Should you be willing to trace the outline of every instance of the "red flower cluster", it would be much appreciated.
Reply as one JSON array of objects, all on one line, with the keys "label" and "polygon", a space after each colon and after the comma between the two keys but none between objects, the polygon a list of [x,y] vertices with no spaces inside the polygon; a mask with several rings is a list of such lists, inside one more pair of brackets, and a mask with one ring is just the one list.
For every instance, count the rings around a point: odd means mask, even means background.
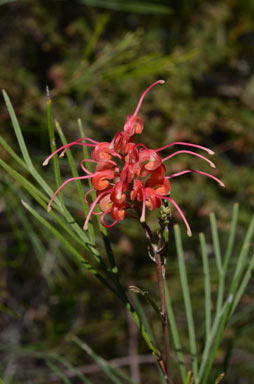
[{"label": "red flower cluster", "polygon": [[[220,186],[224,186],[223,182],[212,175],[201,171],[191,169],[187,170],[167,176],[164,162],[179,154],[183,153],[198,157],[206,161],[211,167],[215,167],[214,163],[205,157],[199,154],[189,150],[179,150],[163,158],[161,157],[160,152],[174,145],[183,145],[187,147],[193,147],[205,151],[210,155],[214,152],[205,147],[189,143],[181,142],[174,142],[155,150],[150,149],[141,143],[135,144],[133,135],[142,133],[144,125],[138,113],[144,97],[151,88],[157,84],[163,84],[164,80],[158,80],[149,87],[142,95],[133,116],[128,115],[123,131],[117,132],[111,142],[97,142],[89,138],[82,138],[59,148],[44,161],[43,165],[47,165],[50,159],[56,154],[61,152],[60,157],[73,145],[84,145],[92,148],[91,158],[82,160],[80,165],[86,175],[66,180],[57,190],[52,197],[48,205],[48,211],[50,211],[52,203],[59,191],[69,182],[77,179],[81,180],[90,178],[93,188],[87,192],[84,197],[85,202],[90,205],[90,210],[84,224],[84,229],[87,230],[89,220],[92,214],[96,215],[100,214],[102,224],[108,228],[114,226],[118,221],[122,221],[126,216],[127,209],[134,209],[137,213],[141,222],[145,222],[146,208],[152,211],[160,207],[163,199],[171,202],[178,211],[186,226],[188,235],[191,236],[191,229],[182,211],[176,202],[169,196],[171,187],[169,179],[191,172],[202,174],[218,182]],[[95,190],[97,196],[93,203],[87,202],[87,195]],[[95,172],[91,173],[85,167],[85,162],[90,162],[95,164]],[[106,226],[104,219],[108,213],[113,220],[112,224]],[[101,211],[96,213],[93,211],[98,203]]]}]

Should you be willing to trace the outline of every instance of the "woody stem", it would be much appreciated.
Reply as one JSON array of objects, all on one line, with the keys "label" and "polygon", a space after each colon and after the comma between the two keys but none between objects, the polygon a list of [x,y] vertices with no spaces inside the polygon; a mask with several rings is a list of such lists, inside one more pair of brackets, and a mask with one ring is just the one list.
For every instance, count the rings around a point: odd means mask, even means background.
[{"label": "woody stem", "polygon": [[165,287],[165,265],[163,251],[164,247],[161,241],[162,235],[159,239],[158,244],[155,244],[152,239],[152,233],[149,227],[146,223],[142,223],[146,236],[150,244],[150,248],[153,252],[153,259],[156,265],[156,273],[159,291],[161,316],[163,333],[164,344],[165,352],[165,358],[158,361],[161,369],[165,377],[167,384],[173,384],[172,375],[170,356],[169,326],[168,321],[166,310]]},{"label": "woody stem", "polygon": [[167,315],[166,311],[165,288],[165,269],[164,258],[158,250],[158,246],[154,253],[154,257],[156,266],[156,272],[158,284],[160,299],[161,314],[162,322],[163,334],[165,350],[165,360],[167,377],[166,380],[168,384],[173,384],[172,379],[171,365],[170,358],[170,354],[169,331],[169,327]]}]

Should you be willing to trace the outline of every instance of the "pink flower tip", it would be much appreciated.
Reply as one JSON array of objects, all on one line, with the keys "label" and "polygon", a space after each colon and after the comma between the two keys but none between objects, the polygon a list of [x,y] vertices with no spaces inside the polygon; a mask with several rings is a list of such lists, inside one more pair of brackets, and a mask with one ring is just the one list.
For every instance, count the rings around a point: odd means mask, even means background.
[{"label": "pink flower tip", "polygon": [[224,188],[225,188],[225,184],[221,181],[219,181],[219,185]]},{"label": "pink flower tip", "polygon": [[209,149],[207,149],[207,153],[211,155],[214,155],[215,153],[215,152]]},{"label": "pink flower tip", "polygon": [[47,158],[42,164],[43,166],[47,166],[49,161],[48,160]]},{"label": "pink flower tip", "polygon": [[158,83],[163,84],[166,82],[163,80],[158,80]]},{"label": "pink flower tip", "polygon": [[59,158],[63,158],[65,155],[66,149],[65,149],[60,153]]},{"label": "pink flower tip", "polygon": [[142,223],[145,222],[145,217],[142,215],[140,218],[140,222]]},{"label": "pink flower tip", "polygon": [[190,229],[188,229],[187,232],[188,237],[191,237],[192,235],[192,233]]},{"label": "pink flower tip", "polygon": [[88,222],[85,222],[84,226],[83,227],[84,230],[88,230]]},{"label": "pink flower tip", "polygon": [[48,205],[47,210],[48,214],[51,210],[51,206]]}]

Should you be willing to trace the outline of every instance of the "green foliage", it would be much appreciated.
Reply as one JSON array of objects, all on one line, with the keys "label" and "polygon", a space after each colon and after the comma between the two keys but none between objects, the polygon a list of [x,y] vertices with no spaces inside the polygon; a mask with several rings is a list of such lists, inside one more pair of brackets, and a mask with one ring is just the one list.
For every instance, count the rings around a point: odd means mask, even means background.
[{"label": "green foliage", "polygon": [[[1,135],[0,140],[0,188],[1,240],[3,244],[0,251],[1,279],[0,309],[3,314],[3,330],[9,323],[21,334],[20,346],[36,343],[41,351],[55,349],[56,356],[65,356],[65,363],[53,359],[44,359],[43,368],[28,360],[36,370],[31,369],[31,381],[41,373],[45,383],[52,370],[59,381],[69,382],[68,376],[61,376],[66,369],[78,374],[78,366],[89,362],[71,342],[73,334],[107,358],[127,354],[124,307],[130,309],[146,340],[139,345],[139,353],[147,352],[146,342],[157,353],[160,319],[153,305],[153,267],[145,254],[146,245],[136,223],[124,223],[110,233],[112,244],[105,230],[97,221],[90,225],[88,235],[81,228],[88,207],[83,202],[84,187],[79,181],[67,188],[64,197],[59,194],[50,213],[46,214],[46,207],[53,192],[68,173],[77,176],[76,162],[87,155],[68,150],[59,167],[57,157],[49,170],[41,168],[42,159],[57,145],[79,138],[76,117],[81,116],[86,136],[79,120],[80,135],[107,141],[124,123],[126,114],[133,110],[141,90],[154,79],[164,78],[166,85],[147,97],[141,112],[145,122],[144,142],[153,147],[177,140],[193,141],[211,147],[216,153],[217,174],[227,184],[223,193],[212,182],[193,175],[172,183],[172,197],[176,197],[189,219],[194,233],[203,232],[200,236],[201,253],[192,251],[199,245],[198,237],[184,241],[187,252],[176,260],[172,257],[167,261],[168,285],[167,308],[175,351],[182,383],[192,381],[194,371],[213,384],[222,378],[218,375],[229,367],[226,380],[233,382],[252,375],[250,359],[254,352],[249,335],[253,331],[252,282],[253,262],[247,258],[248,242],[252,253],[252,242],[246,238],[242,249],[238,249],[253,213],[253,77],[251,69],[253,58],[253,6],[251,1],[231,2],[183,1],[167,3],[163,1],[62,1],[46,2],[41,0],[1,1],[0,28],[1,41],[0,64],[1,86],[8,91],[22,127],[22,131],[8,96],[3,94],[15,131],[10,129],[9,117],[4,102],[0,104]],[[192,165],[187,157],[181,162],[177,160],[169,164],[169,172],[177,172]],[[4,364],[13,361],[13,351],[4,356],[0,366],[0,375],[6,384]],[[147,364],[142,371],[143,379],[158,380],[158,376]],[[143,295],[126,295],[123,289],[131,283],[138,286]],[[21,375],[23,361],[18,359],[15,381],[24,383],[28,378]],[[228,364],[237,342],[239,364]],[[233,201],[239,201],[241,210],[234,204],[232,226],[228,225]],[[206,218],[211,211],[217,215],[211,217],[211,240]],[[176,254],[172,240],[168,242],[169,255]],[[169,217],[170,231],[164,234],[170,238],[174,215]],[[112,291],[121,299],[121,305],[112,300]],[[44,95],[47,83],[50,90],[50,101]],[[211,372],[214,355],[219,362]],[[183,285],[185,306],[182,305],[181,281]],[[101,300],[97,305],[89,289]],[[181,322],[186,315],[188,320],[186,328]],[[234,298],[232,302],[227,301],[232,291]],[[191,167],[201,167],[199,160]],[[250,294],[244,294],[248,283]],[[211,257],[211,247],[215,257]]]},{"label": "green foliage", "polygon": [[[195,383],[206,383],[209,378],[216,352],[223,335],[224,330],[232,316],[243,294],[251,276],[254,265],[254,258],[247,264],[247,259],[250,243],[254,230],[254,215],[250,224],[244,240],[228,291],[225,294],[225,285],[235,238],[238,209],[238,205],[234,205],[233,217],[224,260],[222,260],[218,231],[214,213],[210,217],[212,237],[218,277],[218,285],[216,310],[212,321],[212,307],[209,265],[206,242],[204,234],[200,234],[200,239],[204,272],[205,310],[205,345],[199,367],[197,343],[192,306],[180,231],[178,225],[174,227],[180,279],[183,295],[189,338],[189,345],[192,364],[193,379]],[[139,327],[148,346],[156,357],[160,354],[154,343],[154,338],[151,332],[148,320],[138,300],[134,300],[137,312],[134,308],[120,283],[118,273],[111,248],[106,247],[111,268],[105,262],[96,248],[94,231],[89,231],[90,239],[80,231],[78,224],[74,222],[71,215],[62,198],[60,198],[54,208],[60,212],[61,216],[53,214],[53,216],[61,227],[61,230],[50,223],[49,218],[45,217],[27,203],[22,201],[23,205],[41,225],[47,229],[68,251],[76,262],[83,266],[116,295],[124,304]],[[1,140],[2,145],[16,161],[20,165],[27,170],[47,193],[51,192],[50,188],[46,182],[35,169],[28,151],[17,119],[8,96],[4,91],[4,96],[24,161],[15,153],[10,150],[5,141]],[[183,384],[187,379],[186,372],[179,335],[168,289],[166,289],[167,306],[168,316],[174,343],[177,352],[178,364]],[[41,191],[28,181],[18,172],[0,158],[0,165],[44,208],[47,197]],[[115,373],[132,382],[128,377],[111,368],[85,344],[75,339],[95,360],[103,369],[106,375],[115,383],[120,382]],[[48,116],[49,136],[52,151],[56,150],[52,115],[51,102],[48,101]],[[47,361],[47,365],[66,383],[70,382],[53,362]],[[58,161],[53,162],[54,172],[57,188],[62,183]],[[80,252],[78,244],[84,246],[91,254],[96,263],[90,263]],[[75,178],[76,174],[73,157],[68,149],[68,162]],[[150,297],[148,301],[160,318],[160,312]],[[66,140],[58,123],[56,123],[63,145]],[[132,287],[133,292],[146,296],[145,292],[136,287]],[[81,184],[78,188],[78,196],[82,197]],[[66,234],[70,235],[73,240],[67,238]],[[68,226],[71,217],[72,226]],[[65,236],[62,231],[66,231]]]}]

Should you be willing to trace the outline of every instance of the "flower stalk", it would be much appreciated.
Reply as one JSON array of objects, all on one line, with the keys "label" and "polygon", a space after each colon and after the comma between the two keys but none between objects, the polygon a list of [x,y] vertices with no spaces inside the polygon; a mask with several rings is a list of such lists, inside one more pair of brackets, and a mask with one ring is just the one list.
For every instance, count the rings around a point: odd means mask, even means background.
[{"label": "flower stalk", "polygon": [[171,364],[170,346],[169,329],[168,319],[166,309],[165,284],[165,243],[163,235],[163,230],[162,225],[158,237],[157,242],[154,242],[151,230],[147,223],[142,223],[142,225],[149,243],[148,250],[148,254],[155,264],[156,268],[156,274],[158,286],[159,295],[160,299],[160,314],[161,318],[163,335],[164,345],[164,351],[165,357],[160,356],[159,364],[162,371],[167,384],[173,384]]}]

